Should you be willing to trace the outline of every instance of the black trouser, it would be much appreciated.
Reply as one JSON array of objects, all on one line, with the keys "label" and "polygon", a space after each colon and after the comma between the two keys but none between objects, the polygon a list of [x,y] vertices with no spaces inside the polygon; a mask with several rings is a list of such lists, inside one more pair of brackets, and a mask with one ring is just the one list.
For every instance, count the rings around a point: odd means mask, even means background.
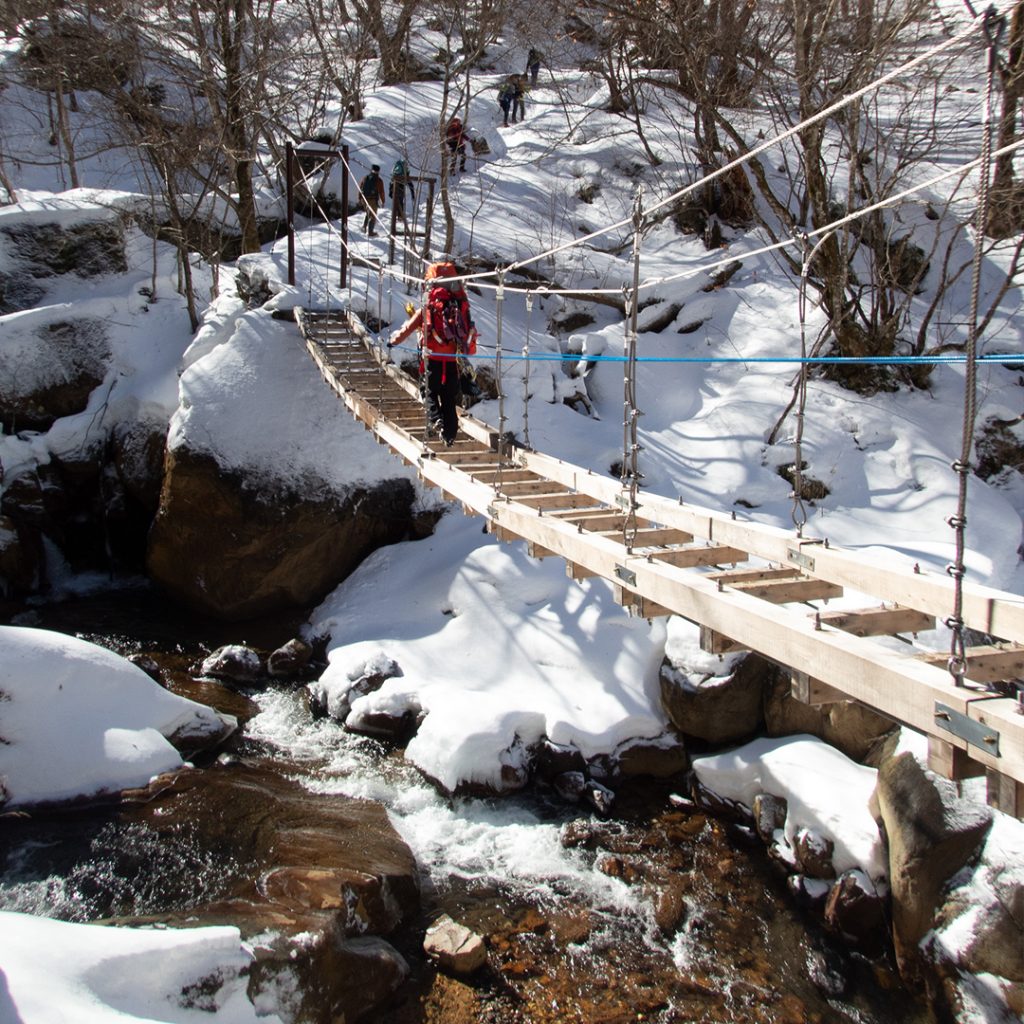
[{"label": "black trouser", "polygon": [[429,415],[432,420],[440,421],[442,436],[445,441],[453,441],[458,431],[458,423],[457,408],[459,392],[459,371],[457,359],[453,355],[449,360],[433,357],[428,358],[428,379]]}]

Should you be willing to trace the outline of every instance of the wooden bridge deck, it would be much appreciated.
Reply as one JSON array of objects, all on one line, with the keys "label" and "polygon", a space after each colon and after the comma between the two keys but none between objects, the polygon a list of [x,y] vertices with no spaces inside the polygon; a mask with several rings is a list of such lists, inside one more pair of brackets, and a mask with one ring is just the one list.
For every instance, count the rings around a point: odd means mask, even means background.
[{"label": "wooden bridge deck", "polygon": [[[295,311],[310,356],[355,417],[450,500],[487,520],[487,529],[502,540],[523,540],[533,556],[561,556],[571,577],[601,576],[613,583],[618,602],[645,618],[677,613],[701,627],[702,646],[711,651],[754,650],[791,671],[794,694],[810,704],[854,699],[929,736],[930,766],[951,779],[987,773],[990,804],[1024,818],[1024,712],[1012,682],[1024,678],[1024,598],[982,586],[964,585],[962,618],[967,626],[986,636],[985,645],[968,648],[965,685],[957,687],[946,666],[948,652],[926,653],[888,639],[931,629],[953,611],[954,583],[947,576],[890,564],[780,529],[737,520],[733,515],[638,491],[631,516],[629,495],[617,480],[499,440],[496,429],[470,415],[462,414],[460,435],[452,449],[428,437],[416,382],[381,358],[356,320],[350,324],[342,314]],[[828,611],[821,603],[847,593],[856,594],[857,611]]]}]

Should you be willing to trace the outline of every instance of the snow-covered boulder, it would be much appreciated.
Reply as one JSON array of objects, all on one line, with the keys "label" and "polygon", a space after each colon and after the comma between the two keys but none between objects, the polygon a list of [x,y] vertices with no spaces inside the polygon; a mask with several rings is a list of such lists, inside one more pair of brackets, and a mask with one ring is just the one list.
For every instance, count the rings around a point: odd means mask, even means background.
[{"label": "snow-covered boulder", "polygon": [[182,757],[169,738],[179,743],[207,744],[230,733],[237,725],[234,719],[163,689],[137,666],[113,652],[83,640],[40,629],[2,625],[0,632],[0,778],[4,802],[11,806],[45,804],[106,795],[147,784],[153,776],[181,767]]}]

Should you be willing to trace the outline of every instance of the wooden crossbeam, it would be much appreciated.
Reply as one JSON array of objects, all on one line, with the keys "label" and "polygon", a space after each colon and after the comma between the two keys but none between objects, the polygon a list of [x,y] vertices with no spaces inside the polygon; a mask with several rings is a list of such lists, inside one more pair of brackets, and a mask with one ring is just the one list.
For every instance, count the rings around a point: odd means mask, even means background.
[{"label": "wooden crossbeam", "polygon": [[730,638],[705,626],[700,625],[699,642],[700,649],[708,653],[719,654],[731,653],[746,650],[743,646]]},{"label": "wooden crossbeam", "polygon": [[730,584],[736,589],[775,604],[824,600],[842,596],[844,590],[836,584],[810,577],[801,578],[742,582]]},{"label": "wooden crossbeam", "polygon": [[641,618],[655,618],[664,617],[674,614],[671,610],[625,588],[614,584],[614,598],[617,604],[629,609],[632,613]]},{"label": "wooden crossbeam", "polygon": [[523,496],[515,500],[519,503],[537,509],[557,509],[577,507],[584,507],[592,504],[593,500],[589,496],[575,492],[557,492]]},{"label": "wooden crossbeam", "polygon": [[936,625],[935,616],[908,608],[882,605],[876,608],[861,609],[845,611],[819,612],[817,621],[820,626],[831,626],[857,636],[895,635],[901,633],[914,633],[932,630]]},{"label": "wooden crossbeam", "polygon": [[803,672],[791,672],[791,693],[794,698],[805,704],[813,706],[847,700],[850,698],[843,692]]},{"label": "wooden crossbeam", "polygon": [[[687,532],[668,527],[640,527],[632,535],[632,547],[637,548],[654,547],[689,543],[693,541],[693,535]],[[627,531],[627,537],[631,536]]]},{"label": "wooden crossbeam", "polygon": [[594,577],[598,574],[584,567],[570,561],[566,561],[566,575],[570,578],[579,581]]},{"label": "wooden crossbeam", "polygon": [[[1019,645],[985,645],[965,648],[967,666],[965,675],[968,679],[981,683],[1012,681],[1024,677],[1024,648]],[[929,665],[946,666],[949,659],[949,652],[924,652],[918,656]]]},{"label": "wooden crossbeam", "polygon": [[722,545],[693,544],[647,553],[646,557],[668,565],[672,565],[680,568],[728,564],[749,560],[747,553],[739,549]]}]

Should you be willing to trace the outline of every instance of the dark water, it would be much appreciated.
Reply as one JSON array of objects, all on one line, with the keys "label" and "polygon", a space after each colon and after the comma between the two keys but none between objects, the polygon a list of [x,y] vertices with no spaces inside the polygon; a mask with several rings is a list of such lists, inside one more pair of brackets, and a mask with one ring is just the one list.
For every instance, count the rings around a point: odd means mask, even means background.
[{"label": "dark water", "polygon": [[[422,865],[423,903],[418,919],[389,939],[410,962],[413,976],[393,1004],[374,1015],[374,1024],[438,1024],[630,1021],[793,1024],[840,1022],[915,1024],[929,1020],[928,1010],[900,985],[889,962],[871,962],[846,948],[796,907],[759,843],[692,808],[674,805],[672,785],[648,780],[620,787],[612,817],[602,820],[539,789],[499,801],[452,801],[436,796],[400,758],[374,741],[346,734],[332,723],[314,722],[295,688],[249,698],[194,678],[202,658],[224,643],[245,643],[267,653],[297,634],[306,615],[229,625],[180,612],[144,585],[45,605],[6,609],[3,620],[77,635],[127,655],[145,655],[157,661],[168,687],[252,721],[241,741],[247,755],[290,774],[305,773],[310,787],[381,799]],[[0,908],[80,921],[196,908],[222,895],[238,877],[239,867],[200,848],[186,828],[159,836],[109,810],[91,809],[64,817],[0,821]],[[442,912],[487,936],[488,964],[467,986],[438,974],[422,953],[423,931]]]}]

